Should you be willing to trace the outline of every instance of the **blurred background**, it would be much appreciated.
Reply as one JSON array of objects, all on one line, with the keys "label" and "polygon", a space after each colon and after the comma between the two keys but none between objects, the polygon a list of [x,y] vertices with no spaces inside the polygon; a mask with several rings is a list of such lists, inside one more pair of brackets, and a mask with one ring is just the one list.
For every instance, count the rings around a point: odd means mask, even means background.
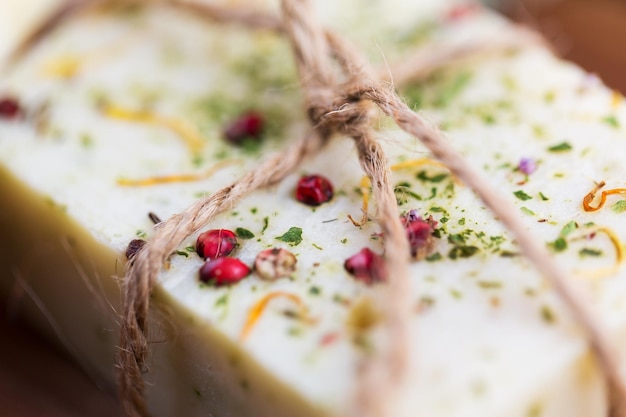
[{"label": "blurred background", "polygon": [[[69,360],[61,353],[48,346],[46,342],[8,315],[5,308],[0,304],[0,410],[0,414],[12,417],[121,417],[122,413],[114,397],[101,391]],[[526,24],[541,32],[552,45],[557,54],[580,65],[588,71],[596,73],[611,87],[626,94],[626,55],[623,50],[626,39],[626,0],[483,0],[490,6],[516,21]]]},{"label": "blurred background", "polygon": [[588,71],[600,75],[604,82],[621,93],[626,95],[626,44],[621,42],[626,42],[626,0],[490,0],[490,5],[511,18],[534,28],[543,34],[552,45],[558,55],[577,63]]}]

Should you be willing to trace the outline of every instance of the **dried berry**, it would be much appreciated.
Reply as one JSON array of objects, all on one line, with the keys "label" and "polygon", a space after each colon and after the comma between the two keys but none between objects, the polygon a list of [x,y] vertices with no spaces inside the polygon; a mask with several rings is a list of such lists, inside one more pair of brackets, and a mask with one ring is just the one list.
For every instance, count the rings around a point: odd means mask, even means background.
[{"label": "dried berry", "polygon": [[358,280],[363,282],[369,285],[386,281],[386,274],[385,265],[382,257],[379,255],[373,252],[368,248],[364,248],[359,252],[346,260],[344,263],[344,267],[347,272],[352,275]]},{"label": "dried berry", "polygon": [[244,263],[238,259],[229,257],[222,257],[215,259],[209,260],[199,269],[199,278],[201,282],[213,284],[217,286],[228,285],[234,284],[240,281],[250,274],[250,268]]},{"label": "dried berry", "polygon": [[322,176],[318,175],[311,175],[309,176],[305,176],[301,178],[297,185],[296,192],[296,199],[301,202],[310,206],[318,206],[332,199],[333,195],[333,187],[329,180]]},{"label": "dried berry", "polygon": [[264,117],[259,113],[252,110],[241,115],[230,123],[224,130],[223,134],[226,140],[231,143],[237,145],[241,145],[248,140],[258,141],[262,136],[264,125]]},{"label": "dried berry", "polygon": [[199,256],[206,259],[213,259],[229,255],[235,248],[238,244],[237,238],[234,232],[226,229],[212,229],[199,235],[196,242],[196,250]]},{"label": "dried berry", "polygon": [[22,115],[22,110],[18,102],[15,98],[9,96],[0,98],[0,119],[15,119]]},{"label": "dried berry", "polygon": [[416,210],[410,210],[408,213],[401,217],[401,222],[406,230],[411,252],[411,256],[417,259],[422,259],[428,255],[433,250],[434,242],[433,232],[437,224],[437,223],[432,216],[425,220],[417,214]]},{"label": "dried berry", "polygon": [[129,259],[129,260],[134,257],[137,253],[146,243],[146,241],[142,239],[134,239],[129,242],[129,243],[125,254],[127,259]]},{"label": "dried berry", "polygon": [[254,266],[257,273],[262,279],[269,280],[275,280],[279,278],[288,277],[292,275],[296,268],[297,259],[290,251],[280,248],[271,248],[263,251],[258,254],[255,260]]}]

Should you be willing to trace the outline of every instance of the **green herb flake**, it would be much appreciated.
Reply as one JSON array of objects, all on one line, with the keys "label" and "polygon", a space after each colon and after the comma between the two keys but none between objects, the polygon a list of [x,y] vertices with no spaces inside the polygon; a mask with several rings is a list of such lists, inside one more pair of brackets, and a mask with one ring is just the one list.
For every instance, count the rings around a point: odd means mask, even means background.
[{"label": "green herb flake", "polygon": [[314,243],[312,243],[312,246],[317,249],[320,250],[325,250],[322,247]]},{"label": "green herb flake", "polygon": [[247,229],[239,227],[235,230],[237,237],[238,237],[242,239],[251,239],[255,237],[255,236],[252,232]]},{"label": "green herb flake", "polygon": [[314,295],[316,296],[321,294],[321,289],[317,286],[311,286],[309,289],[309,294]]},{"label": "green herb flake", "polygon": [[192,253],[196,251],[195,247],[193,246],[188,246],[184,248],[184,250],[190,253]]},{"label": "green herb flake", "polygon": [[445,217],[441,217],[440,220],[440,222],[443,224],[447,223],[449,220],[449,218],[444,216]]},{"label": "green herb flake", "polygon": [[513,193],[515,196],[517,198],[522,201],[526,201],[532,199],[532,197],[527,194],[522,190],[518,190]]},{"label": "green herb flake", "polygon": [[538,138],[542,138],[546,137],[546,128],[540,125],[533,125],[532,128],[533,134]]},{"label": "green herb flake", "polygon": [[619,200],[611,206],[612,211],[619,214],[620,213],[622,213],[626,211],[626,200]]},{"label": "green herb flake", "polygon": [[582,257],[597,257],[602,256],[603,252],[598,249],[584,248],[579,251],[579,256]]},{"label": "green herb flake", "polygon": [[562,237],[558,237],[555,241],[548,244],[549,247],[557,253],[562,252],[566,250],[568,246],[567,241]]},{"label": "green herb flake", "polygon": [[228,294],[224,294],[218,298],[215,302],[214,306],[217,307],[226,307],[228,304],[229,296]]},{"label": "green herb flake", "polygon": [[89,148],[93,146],[94,142],[92,136],[88,133],[82,133],[80,136],[80,140],[81,146],[85,148]]},{"label": "green herb flake", "polygon": [[465,241],[465,237],[461,234],[452,234],[448,235],[448,242],[451,244],[455,245],[464,244],[466,240]]},{"label": "green herb flake", "polygon": [[465,218],[464,218],[462,218],[458,220],[458,224],[463,226],[464,224],[465,226],[466,220]]},{"label": "green herb flake", "polygon": [[277,236],[276,239],[288,243],[293,246],[299,245],[302,241],[302,229],[298,227],[292,227],[281,236]]},{"label": "green herb flake", "polygon": [[437,107],[446,107],[454,101],[454,100],[465,88],[469,84],[473,77],[472,72],[465,71],[458,74],[451,80],[442,87],[433,104]]},{"label": "green herb flake", "polygon": [[446,210],[441,207],[435,206],[434,206],[430,208],[430,211],[438,213],[446,213]]},{"label": "green herb flake", "polygon": [[554,313],[550,307],[544,305],[544,306],[541,307],[540,314],[542,319],[547,323],[554,323],[556,320]]},{"label": "green herb flake", "polygon": [[258,210],[256,207],[254,207],[250,209],[251,214],[257,214]]},{"label": "green herb flake", "polygon": [[480,281],[477,283],[480,288],[485,289],[498,289],[502,287],[502,283],[497,281]]},{"label": "green herb flake", "polygon": [[340,241],[342,244],[346,244],[348,241],[348,239],[346,238],[341,239]]},{"label": "green herb flake", "polygon": [[578,224],[574,221],[570,221],[564,226],[560,232],[559,236],[564,238],[566,237],[573,232],[578,228]]},{"label": "green herb flake", "polygon": [[191,160],[191,164],[196,168],[201,167],[204,162],[202,155],[196,154],[194,154]]},{"label": "green herb flake", "polygon": [[263,220],[263,226],[261,232],[261,234],[265,234],[264,233],[267,229],[269,225],[269,217],[264,217]]},{"label": "green herb flake", "polygon": [[178,250],[177,249],[175,253],[178,255],[183,256],[187,258],[189,257],[189,253],[185,251]]},{"label": "green herb flake", "polygon": [[536,214],[536,213],[526,207],[521,207],[520,210],[524,213],[531,216],[535,216]]},{"label": "green herb flake", "polygon": [[441,254],[438,252],[436,252],[432,254],[424,258],[428,262],[435,262],[440,260],[443,258]]},{"label": "green herb flake", "polygon": [[457,299],[461,299],[462,297],[462,293],[459,291],[455,289],[451,289],[450,292],[453,298]]},{"label": "green herb flake", "polygon": [[399,205],[406,204],[409,200],[408,196],[420,201],[424,199],[414,192],[409,189],[410,183],[407,188],[407,186],[402,183],[394,186],[394,193],[396,197],[397,203]]},{"label": "green herb flake", "polygon": [[461,258],[468,258],[474,255],[479,252],[479,248],[475,246],[456,246],[449,251],[448,257],[453,260]]},{"label": "green herb flake", "polygon": [[619,129],[620,125],[619,121],[615,115],[609,115],[605,117],[601,120],[601,121],[612,127],[617,129],[618,127]]},{"label": "green herb flake", "polygon": [[542,201],[548,201],[549,199],[548,197],[541,192],[539,192],[539,196]]},{"label": "green herb flake", "polygon": [[572,146],[567,142],[562,142],[562,143],[552,146],[547,149],[550,152],[563,152],[572,150]]},{"label": "green herb flake", "polygon": [[448,177],[447,173],[438,174],[431,177],[427,175],[426,171],[420,171],[416,176],[417,179],[422,181],[425,182],[440,183],[441,182]]}]

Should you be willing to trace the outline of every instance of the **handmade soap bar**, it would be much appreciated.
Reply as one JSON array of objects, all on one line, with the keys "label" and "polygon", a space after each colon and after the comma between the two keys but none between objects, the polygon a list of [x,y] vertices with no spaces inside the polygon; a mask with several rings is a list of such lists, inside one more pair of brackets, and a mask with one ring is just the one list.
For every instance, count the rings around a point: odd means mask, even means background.
[{"label": "handmade soap bar", "polygon": [[[306,132],[307,124],[289,46],[279,35],[208,22],[167,6],[94,10],[71,20],[48,36],[0,81],[0,93],[15,98],[20,110],[17,118],[0,113],[0,293],[13,309],[63,345],[95,379],[114,389],[114,357],[118,340],[119,282],[124,272],[128,242],[151,237],[154,225],[149,212],[164,220],[234,180]],[[198,271],[204,262],[195,251],[196,233],[172,255],[153,293],[147,399],[153,416],[339,416],[350,407],[360,357],[377,350],[376,319],[371,300],[381,283],[370,285],[345,271],[344,262],[364,248],[382,253],[380,230],[374,220],[357,227],[347,217],[361,218],[363,194],[362,175],[351,141],[338,137],[280,184],[253,193],[204,229],[232,229],[239,239],[232,255],[251,267],[260,251],[280,247],[296,255],[296,270],[288,277],[270,281],[255,272],[234,285],[216,286],[200,282]],[[421,144],[381,117],[377,127],[394,170],[395,193],[403,213],[415,212],[434,223],[432,250],[410,266],[414,315],[411,320],[412,357],[408,392],[396,405],[396,417],[458,417],[593,416],[602,414],[607,406],[602,381],[581,331],[560,300],[523,256],[507,231],[472,192],[432,159]],[[626,337],[626,286],[622,269],[625,202],[611,195],[601,210],[585,212],[582,199],[602,180],[610,190],[623,186],[626,110],[620,98],[591,75],[558,60],[540,46],[528,46],[516,51],[477,56],[443,67],[427,78],[396,86],[406,101],[444,129],[451,144],[487,175],[493,185],[514,202],[526,225],[585,289],[618,346]],[[352,38],[384,72],[392,72],[415,49],[430,43],[487,42],[512,30],[506,21],[475,6],[460,6],[454,1],[353,1],[315,3],[324,24]],[[313,208],[297,200],[295,189],[302,175],[324,175],[335,190],[331,200]],[[222,132],[251,110],[262,119],[263,132],[240,142]],[[275,9],[260,1],[257,7]]]}]

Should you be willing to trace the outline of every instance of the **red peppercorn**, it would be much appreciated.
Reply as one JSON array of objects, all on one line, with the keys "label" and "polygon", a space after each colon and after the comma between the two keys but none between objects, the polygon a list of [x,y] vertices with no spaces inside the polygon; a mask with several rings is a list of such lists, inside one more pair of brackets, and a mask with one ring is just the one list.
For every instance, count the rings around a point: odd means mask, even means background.
[{"label": "red peppercorn", "polygon": [[213,259],[229,255],[235,248],[238,244],[237,238],[234,232],[226,229],[212,229],[199,235],[196,242],[196,250],[199,256],[206,259]]},{"label": "red peppercorn", "polygon": [[329,180],[322,176],[318,175],[311,175],[309,176],[305,176],[300,179],[297,185],[296,192],[296,199],[301,202],[310,206],[318,206],[332,199],[333,195],[333,187]]},{"label": "red peppercorn", "polygon": [[386,279],[386,274],[385,265],[382,257],[372,251],[368,248],[364,248],[359,252],[346,260],[344,263],[344,267],[347,272],[352,275],[358,280],[363,282],[368,285],[374,284],[380,282],[384,282]]},{"label": "red peppercorn", "polygon": [[229,257],[223,257],[207,261],[199,270],[199,280],[205,283],[211,283],[217,286],[228,285],[234,284],[240,281],[250,274],[251,270],[247,265],[238,259]]},{"label": "red peppercorn", "polygon": [[434,245],[434,238],[432,234],[437,223],[432,216],[425,220],[420,216],[419,216],[415,210],[411,210],[406,215],[402,216],[401,221],[407,233],[407,238],[410,244],[411,256],[418,259],[421,259],[428,255],[432,250]]},{"label": "red peppercorn", "polygon": [[8,97],[9,96],[0,98],[0,119],[16,119],[22,114],[22,110],[16,98]]},{"label": "red peppercorn", "polygon": [[245,113],[244,113],[227,125],[223,133],[226,140],[231,143],[237,145],[242,145],[247,140],[259,140],[263,132],[264,124],[264,119],[262,115],[255,111],[250,111]]}]

